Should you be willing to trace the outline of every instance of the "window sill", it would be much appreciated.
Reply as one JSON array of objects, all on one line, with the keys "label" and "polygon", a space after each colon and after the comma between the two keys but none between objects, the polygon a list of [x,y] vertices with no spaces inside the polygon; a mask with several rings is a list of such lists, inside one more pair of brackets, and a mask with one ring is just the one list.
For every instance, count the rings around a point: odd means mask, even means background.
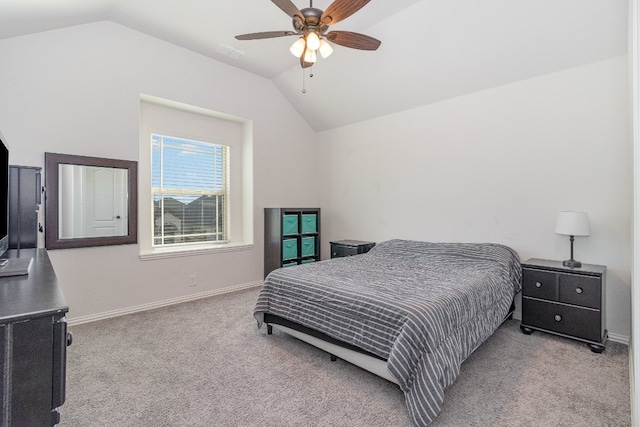
[{"label": "window sill", "polygon": [[209,254],[230,252],[250,250],[254,248],[254,243],[233,243],[214,246],[202,246],[180,247],[156,249],[149,249],[140,253],[140,259],[143,261],[170,258],[193,256]]}]

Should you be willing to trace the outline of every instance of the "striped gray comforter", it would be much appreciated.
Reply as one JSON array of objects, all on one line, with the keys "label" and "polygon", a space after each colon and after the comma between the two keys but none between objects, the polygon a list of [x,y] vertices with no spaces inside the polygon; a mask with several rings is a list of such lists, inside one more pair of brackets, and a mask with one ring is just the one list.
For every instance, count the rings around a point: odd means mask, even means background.
[{"label": "striped gray comforter", "polygon": [[426,426],[434,420],[440,411],[444,397],[444,391],[458,376],[462,362],[499,327],[508,311],[514,296],[521,288],[521,270],[518,256],[511,248],[496,244],[434,243],[399,240],[391,240],[379,244],[366,254],[275,270],[266,278],[254,311],[259,327],[263,324],[264,313],[268,312],[317,330],[342,341],[355,345],[387,360],[388,369],[397,380],[403,392],[411,419],[415,426]]}]

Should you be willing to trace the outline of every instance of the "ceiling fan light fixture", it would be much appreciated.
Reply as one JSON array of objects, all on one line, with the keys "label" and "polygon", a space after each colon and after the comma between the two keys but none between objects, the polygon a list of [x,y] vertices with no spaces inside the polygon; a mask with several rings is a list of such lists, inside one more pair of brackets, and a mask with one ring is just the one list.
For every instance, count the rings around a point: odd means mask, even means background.
[{"label": "ceiling fan light fixture", "polygon": [[322,58],[325,59],[332,54],[334,49],[332,47],[326,40],[322,39],[321,38],[319,48],[318,50]]},{"label": "ceiling fan light fixture", "polygon": [[306,39],[307,47],[307,48],[312,50],[314,51],[318,49],[321,43],[320,39],[318,35],[315,31],[310,31],[307,35]]},{"label": "ceiling fan light fixture", "polygon": [[295,41],[290,48],[290,52],[295,56],[299,58],[301,57],[304,52],[305,48],[305,42],[304,38],[301,37]]},{"label": "ceiling fan light fixture", "polygon": [[303,70],[310,67],[318,60],[318,52],[322,58],[327,58],[333,53],[333,44],[354,49],[371,51],[377,50],[381,42],[375,38],[355,32],[338,30],[329,32],[330,27],[354,14],[371,0],[332,0],[325,11],[313,7],[313,0],[309,0],[309,7],[300,9],[290,0],[270,0],[281,10],[292,19],[293,31],[265,31],[238,35],[234,37],[239,40],[255,40],[291,36],[299,37],[290,48],[291,53],[299,59],[300,65]]},{"label": "ceiling fan light fixture", "polygon": [[304,54],[304,62],[311,63],[315,63],[317,60],[317,55],[315,50],[313,50],[307,49],[305,53]]}]

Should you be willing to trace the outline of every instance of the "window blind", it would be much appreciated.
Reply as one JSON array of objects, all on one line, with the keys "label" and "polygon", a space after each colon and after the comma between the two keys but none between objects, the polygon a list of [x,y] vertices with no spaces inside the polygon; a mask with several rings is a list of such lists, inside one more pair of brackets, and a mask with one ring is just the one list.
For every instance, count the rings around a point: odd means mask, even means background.
[{"label": "window blind", "polygon": [[228,242],[229,170],[229,146],[168,136],[152,134],[152,194],[154,218],[154,246],[210,242]]}]

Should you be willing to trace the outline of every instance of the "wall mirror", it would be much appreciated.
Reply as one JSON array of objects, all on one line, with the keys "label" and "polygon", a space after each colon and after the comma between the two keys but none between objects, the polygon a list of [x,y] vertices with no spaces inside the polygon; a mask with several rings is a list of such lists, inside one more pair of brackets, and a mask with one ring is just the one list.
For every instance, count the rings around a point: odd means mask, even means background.
[{"label": "wall mirror", "polygon": [[45,153],[45,248],[50,249],[57,249],[137,243],[137,162],[131,161],[51,153]]}]

